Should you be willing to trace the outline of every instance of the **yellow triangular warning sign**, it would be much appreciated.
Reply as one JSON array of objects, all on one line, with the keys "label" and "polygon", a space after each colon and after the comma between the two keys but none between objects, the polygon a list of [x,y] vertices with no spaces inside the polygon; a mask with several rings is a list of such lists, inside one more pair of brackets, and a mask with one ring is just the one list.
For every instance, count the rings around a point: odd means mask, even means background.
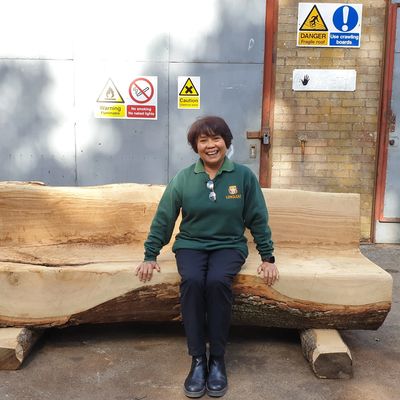
[{"label": "yellow triangular warning sign", "polygon": [[310,12],[304,21],[299,30],[302,31],[328,31],[328,29],[316,5],[314,5],[311,10]]},{"label": "yellow triangular warning sign", "polygon": [[186,81],[181,90],[179,94],[179,96],[199,96],[199,94],[190,78],[190,76]]},{"label": "yellow triangular warning sign", "polygon": [[124,103],[124,100],[113,82],[110,77],[99,96],[97,100],[97,102],[118,103]]}]

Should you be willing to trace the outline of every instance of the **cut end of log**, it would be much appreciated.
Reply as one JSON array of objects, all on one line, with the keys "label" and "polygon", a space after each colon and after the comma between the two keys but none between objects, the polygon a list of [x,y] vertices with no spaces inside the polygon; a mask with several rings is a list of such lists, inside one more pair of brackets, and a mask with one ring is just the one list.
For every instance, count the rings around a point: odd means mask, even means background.
[{"label": "cut end of log", "polygon": [[30,352],[33,346],[41,335],[43,331],[35,331],[25,328],[2,328],[0,331],[0,370],[15,370],[19,368]]},{"label": "cut end of log", "polygon": [[312,368],[317,377],[325,379],[347,379],[352,378],[353,374],[352,364],[352,360],[347,353],[328,353],[324,354],[320,354],[312,365]]},{"label": "cut end of log", "polygon": [[351,378],[353,374],[352,365],[352,359],[350,351],[342,339],[338,331],[325,329],[308,329],[300,332],[301,342],[304,356],[310,363],[312,369],[317,377],[327,379],[338,379]]}]

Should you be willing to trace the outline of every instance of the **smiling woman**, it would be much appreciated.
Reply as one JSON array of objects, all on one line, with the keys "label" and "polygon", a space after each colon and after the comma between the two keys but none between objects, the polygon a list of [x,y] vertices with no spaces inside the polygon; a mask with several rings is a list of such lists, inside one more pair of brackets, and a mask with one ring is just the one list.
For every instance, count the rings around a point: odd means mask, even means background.
[{"label": "smiling woman", "polygon": [[[247,241],[244,232],[246,228],[250,229],[262,261],[258,271],[268,285],[273,285],[279,275],[273,255],[273,244],[268,223],[268,213],[260,186],[256,177],[249,168],[233,162],[226,157],[227,149],[231,146],[232,134],[226,122],[220,117],[211,116],[197,119],[188,130],[188,141],[200,158],[197,162],[179,172],[168,185],[160,202],[145,244],[145,261],[137,267],[136,272],[141,281],[150,281],[154,269],[161,272],[156,260],[162,247],[169,243],[177,217],[182,211],[182,221],[173,247],[176,257],[178,271],[181,277],[180,292],[181,311],[187,339],[189,353],[192,357],[192,365],[184,384],[184,393],[189,397],[200,397],[207,391],[207,395],[216,397],[224,395],[227,390],[227,379],[224,360],[225,347],[228,339],[233,298],[232,282],[244,263],[248,254]],[[209,341],[209,361],[206,355],[206,336]]]},{"label": "smiling woman", "polygon": [[199,154],[200,159],[203,161],[205,171],[209,174],[210,178],[213,179],[224,161],[227,150],[231,145],[232,139],[232,134],[227,124],[222,118],[212,116],[199,119],[192,125],[188,133],[188,141],[191,145],[194,151]]}]

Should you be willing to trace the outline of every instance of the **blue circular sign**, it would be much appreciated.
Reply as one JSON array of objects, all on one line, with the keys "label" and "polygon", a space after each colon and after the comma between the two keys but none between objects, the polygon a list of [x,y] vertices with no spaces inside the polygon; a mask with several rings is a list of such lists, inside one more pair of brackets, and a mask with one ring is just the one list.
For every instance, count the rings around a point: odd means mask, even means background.
[{"label": "blue circular sign", "polygon": [[337,29],[343,32],[348,32],[352,30],[357,26],[359,18],[357,11],[352,7],[347,5],[341,7],[336,10],[333,16],[333,23]]}]

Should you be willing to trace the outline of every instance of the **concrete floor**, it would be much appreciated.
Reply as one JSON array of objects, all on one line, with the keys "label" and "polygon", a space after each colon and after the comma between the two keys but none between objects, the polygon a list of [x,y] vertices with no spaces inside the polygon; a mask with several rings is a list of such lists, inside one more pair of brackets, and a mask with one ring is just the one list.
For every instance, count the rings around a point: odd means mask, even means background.
[{"label": "concrete floor", "polygon": [[[187,354],[184,334],[181,326],[124,324],[117,325],[77,327],[60,330],[54,329],[47,331],[19,371],[0,371],[0,400],[43,400],[47,399],[66,400],[151,400],[186,399],[182,391],[182,384],[191,362]],[[393,275],[394,280],[393,307],[384,324],[378,331],[343,331],[342,336],[350,349],[353,357],[354,378],[347,380],[322,380],[315,377],[303,356],[297,331],[292,330],[249,328],[233,328],[226,356],[230,389],[223,399],[232,400],[246,399],[257,400],[400,400],[400,315],[399,298],[400,245],[363,245],[362,253]]]}]

